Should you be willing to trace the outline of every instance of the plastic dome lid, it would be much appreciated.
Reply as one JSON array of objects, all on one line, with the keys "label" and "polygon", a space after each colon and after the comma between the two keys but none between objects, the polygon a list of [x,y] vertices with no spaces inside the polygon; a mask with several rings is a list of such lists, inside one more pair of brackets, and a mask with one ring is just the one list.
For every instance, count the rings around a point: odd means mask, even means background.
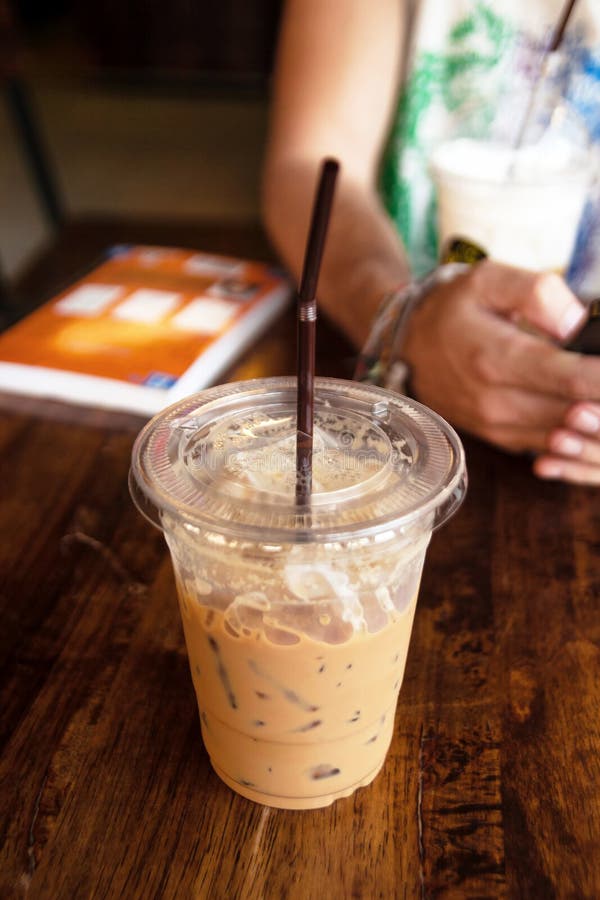
[{"label": "plastic dome lid", "polygon": [[313,466],[313,489],[310,506],[298,506],[295,497],[296,378],[272,378],[221,385],[186,398],[156,415],[139,434],[133,449],[130,486],[135,504],[152,523],[160,527],[164,516],[224,534],[261,542],[294,542],[344,540],[412,526],[421,520],[426,531],[439,526],[459,507],[467,488],[463,447],[453,429],[440,417],[416,401],[369,385],[329,378],[316,378]]}]

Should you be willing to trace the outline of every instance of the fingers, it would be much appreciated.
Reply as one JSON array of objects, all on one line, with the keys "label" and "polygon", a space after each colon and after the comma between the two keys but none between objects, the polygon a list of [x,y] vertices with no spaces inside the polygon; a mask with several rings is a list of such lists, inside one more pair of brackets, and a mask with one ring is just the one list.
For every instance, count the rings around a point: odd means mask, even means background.
[{"label": "fingers", "polygon": [[570,407],[565,416],[565,423],[567,427],[572,429],[585,435],[596,435],[600,439],[600,404],[584,403],[577,403]]},{"label": "fingers", "polygon": [[541,394],[509,388],[481,390],[469,396],[465,395],[466,403],[455,404],[450,412],[438,404],[441,414],[450,413],[456,424],[497,446],[513,452],[530,451],[542,452],[548,450],[548,436],[564,420],[571,407],[564,401]]},{"label": "fingers", "polygon": [[545,451],[548,446],[548,435],[557,424],[563,421],[569,406],[563,401],[542,395],[510,389],[502,389],[484,392],[475,398],[471,414],[473,418],[466,425],[469,429],[495,445],[514,452],[529,451]]},{"label": "fingers", "polygon": [[545,394],[518,389],[512,388],[493,388],[479,394],[474,403],[476,417],[485,425],[492,427],[513,426],[521,428],[543,429],[548,432],[566,419],[571,406],[568,401]]},{"label": "fingers", "polygon": [[579,433],[563,429],[556,429],[550,435],[548,441],[548,445],[553,454],[559,455],[563,457],[577,459],[583,462],[600,466],[600,442],[591,438],[585,438]]},{"label": "fingers", "polygon": [[563,480],[578,484],[600,485],[600,465],[580,459],[571,459],[550,454],[539,456],[534,462],[533,471],[538,477],[549,480]]},{"label": "fingers", "polygon": [[556,339],[566,339],[586,318],[585,308],[567,286],[561,277],[554,273],[536,273],[510,267],[489,261],[483,261],[473,269],[471,281],[485,307],[516,322],[523,321]]},{"label": "fingers", "polygon": [[489,429],[485,436],[488,441],[502,449],[517,452],[528,450],[540,453],[533,465],[533,471],[539,477],[546,480],[562,480],[577,484],[600,485],[600,441],[583,437],[578,433],[560,429],[549,433],[543,429],[520,427],[500,426]]},{"label": "fingers", "polygon": [[580,403],[570,407],[564,417],[565,427],[554,428],[549,435],[547,444],[549,451],[539,457],[534,464],[534,471],[539,477],[547,479],[560,479],[582,484],[600,485],[600,404]]},{"label": "fingers", "polygon": [[[440,289],[412,317],[404,352],[418,382],[422,385],[440,377],[440,371],[445,370],[445,383],[462,383],[471,394],[489,388],[510,387],[552,396],[571,403],[579,400],[600,401],[600,358],[564,350],[542,337],[526,332],[507,319],[493,314],[479,303],[479,294],[472,291],[469,281],[458,279],[447,289]],[[436,386],[431,384],[431,393],[436,394]]]},{"label": "fingers", "polygon": [[[490,298],[490,284],[499,272],[510,272],[518,285],[531,287],[537,276],[491,264],[487,266],[485,302],[480,301],[483,288],[475,290],[471,272],[448,285],[439,286],[414,313],[410,320],[404,347],[405,357],[412,370],[412,383],[418,397],[454,424],[503,449],[515,452],[532,451],[539,455],[535,465],[535,472],[542,478],[558,478],[588,484],[600,483],[600,359],[564,350],[540,334],[526,332],[512,321],[521,307],[506,285],[494,284],[494,299]],[[538,323],[543,320],[548,299],[541,284],[537,283]],[[570,305],[572,295],[559,279],[555,279],[563,298]]]},{"label": "fingers", "polygon": [[490,329],[493,333],[473,361],[483,382],[492,385],[520,388],[550,395],[570,401],[600,401],[600,358],[576,353],[559,348],[539,337],[526,333],[507,322],[498,321]]}]

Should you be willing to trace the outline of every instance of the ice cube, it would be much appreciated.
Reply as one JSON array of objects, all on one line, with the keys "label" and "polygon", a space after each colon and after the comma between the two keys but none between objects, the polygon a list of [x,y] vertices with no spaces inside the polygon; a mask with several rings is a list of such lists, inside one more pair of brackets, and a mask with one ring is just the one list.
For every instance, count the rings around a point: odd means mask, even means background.
[{"label": "ice cube", "polygon": [[238,595],[235,599],[234,604],[237,606],[241,605],[258,610],[268,610],[270,607],[270,602],[265,593],[258,591],[253,591]]}]

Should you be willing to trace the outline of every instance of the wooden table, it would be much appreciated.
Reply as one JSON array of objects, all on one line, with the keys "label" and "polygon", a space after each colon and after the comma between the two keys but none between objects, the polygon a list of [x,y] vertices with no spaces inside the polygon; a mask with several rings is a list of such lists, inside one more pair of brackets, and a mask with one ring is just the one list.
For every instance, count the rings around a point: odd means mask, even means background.
[{"label": "wooden table", "polygon": [[[0,423],[2,514],[0,525],[1,685],[0,897],[48,898],[358,898],[598,898],[600,894],[600,648],[598,491],[536,481],[526,459],[506,456],[470,439],[466,443],[471,487],[462,511],[431,541],[392,745],[384,770],[372,785],[322,811],[287,812],[254,805],[228,790],[212,772],[202,742],[178,614],[170,562],[162,538],[134,509],[126,489],[130,450],[139,421],[6,397]],[[255,231],[223,228],[144,231],[123,228],[115,238],[167,241],[263,256],[269,250]],[[34,270],[26,284],[50,289],[109,238],[102,228],[69,234]],[[285,316],[230,375],[283,374],[293,369],[293,321]],[[349,350],[331,328],[321,327],[319,371],[346,374]]]}]

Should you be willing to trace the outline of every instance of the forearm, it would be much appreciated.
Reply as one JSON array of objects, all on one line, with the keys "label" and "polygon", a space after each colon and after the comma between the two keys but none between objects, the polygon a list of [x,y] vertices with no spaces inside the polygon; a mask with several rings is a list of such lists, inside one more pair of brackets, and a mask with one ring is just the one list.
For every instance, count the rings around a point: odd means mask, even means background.
[{"label": "forearm", "polygon": [[[402,244],[393,225],[381,205],[375,191],[344,174],[342,162],[318,287],[320,306],[337,324],[357,347],[363,344],[383,294],[409,279],[409,270]],[[319,163],[290,162],[267,165],[264,182],[263,197],[264,220],[270,236],[282,258],[297,280],[300,276]]]}]

